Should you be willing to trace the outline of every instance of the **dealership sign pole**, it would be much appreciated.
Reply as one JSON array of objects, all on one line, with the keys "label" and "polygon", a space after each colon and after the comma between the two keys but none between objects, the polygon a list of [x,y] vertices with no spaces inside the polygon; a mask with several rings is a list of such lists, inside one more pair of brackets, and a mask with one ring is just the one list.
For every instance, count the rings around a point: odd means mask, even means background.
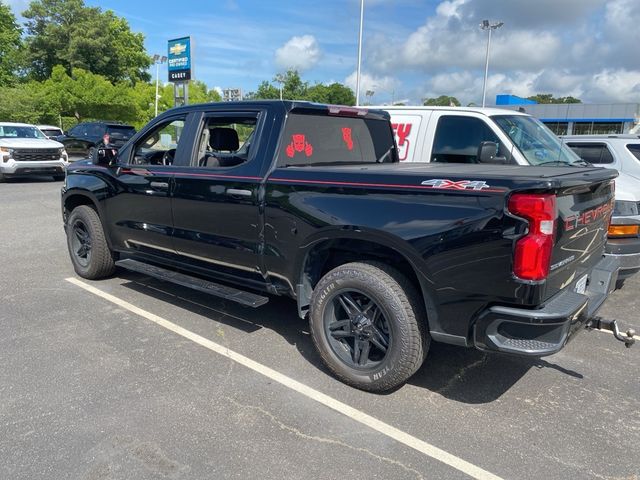
[{"label": "dealership sign pole", "polygon": [[188,84],[192,77],[192,45],[191,36],[168,40],[168,70],[169,82],[174,83],[174,106],[180,106],[188,104]]}]

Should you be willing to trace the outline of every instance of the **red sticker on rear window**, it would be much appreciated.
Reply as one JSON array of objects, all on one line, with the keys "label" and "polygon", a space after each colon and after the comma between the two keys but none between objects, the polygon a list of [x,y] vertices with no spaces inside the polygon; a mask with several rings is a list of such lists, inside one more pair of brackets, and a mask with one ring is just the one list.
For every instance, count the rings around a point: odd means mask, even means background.
[{"label": "red sticker on rear window", "polygon": [[352,132],[351,128],[347,127],[343,127],[342,130],[342,136],[345,143],[349,151],[350,149],[350,152],[353,148]]},{"label": "red sticker on rear window", "polygon": [[285,150],[287,156],[291,158],[295,157],[297,153],[304,153],[307,157],[311,157],[313,154],[313,148],[311,144],[307,142],[304,134],[293,134],[291,143],[288,144]]}]

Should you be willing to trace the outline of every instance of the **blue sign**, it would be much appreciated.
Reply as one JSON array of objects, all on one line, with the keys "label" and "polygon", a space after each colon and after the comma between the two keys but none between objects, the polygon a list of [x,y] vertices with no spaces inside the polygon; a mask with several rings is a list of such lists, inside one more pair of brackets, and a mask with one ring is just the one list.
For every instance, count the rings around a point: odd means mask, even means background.
[{"label": "blue sign", "polygon": [[191,54],[191,37],[183,37],[168,41],[168,66],[169,82],[179,82],[191,80],[192,67]]}]

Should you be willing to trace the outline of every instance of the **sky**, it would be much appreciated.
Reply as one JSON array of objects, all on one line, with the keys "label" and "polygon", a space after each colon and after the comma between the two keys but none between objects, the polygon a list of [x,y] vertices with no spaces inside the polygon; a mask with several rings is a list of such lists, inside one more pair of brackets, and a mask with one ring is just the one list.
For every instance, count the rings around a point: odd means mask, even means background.
[{"label": "sky", "polygon": [[[526,97],[538,93],[552,93],[556,96],[574,96],[588,103],[640,101],[640,0],[365,0],[361,89],[361,102],[422,104],[422,99],[442,95],[454,95],[464,104],[481,102],[487,34],[478,27],[482,20],[501,21],[505,24],[492,35],[487,98],[487,104],[493,103],[497,94],[512,94]],[[166,54],[168,39],[189,35],[193,38],[195,78],[204,81],[211,88],[241,88],[244,92],[255,91],[263,80],[271,81],[276,74],[295,67],[309,83],[342,82],[355,89],[360,0],[291,1],[263,0],[184,0],[180,2],[164,0],[85,0],[88,5],[109,9],[128,20],[133,30],[144,33],[148,53]],[[28,0],[8,0],[17,14],[24,9]],[[167,79],[166,65],[160,68],[161,81]],[[364,98],[367,90],[374,92],[372,98]]]}]

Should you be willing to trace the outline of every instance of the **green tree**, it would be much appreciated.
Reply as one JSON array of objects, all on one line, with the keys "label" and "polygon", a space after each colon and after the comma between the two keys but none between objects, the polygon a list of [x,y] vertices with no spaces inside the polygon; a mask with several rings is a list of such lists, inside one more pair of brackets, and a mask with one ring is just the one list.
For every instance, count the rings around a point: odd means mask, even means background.
[{"label": "green tree", "polygon": [[21,36],[21,29],[16,20],[15,16],[12,12],[9,6],[0,1],[0,86],[12,85],[16,83],[18,66],[22,43]]},{"label": "green tree", "polygon": [[265,80],[259,84],[258,89],[254,92],[250,92],[244,97],[249,100],[252,99],[280,99],[279,89],[273,85],[268,81]]},{"label": "green tree", "polygon": [[147,71],[151,61],[144,48],[144,35],[131,31],[126,20],[117,16],[110,10],[104,11],[98,7],[86,7],[83,0],[34,0],[23,14],[26,19],[27,34],[26,43],[31,77],[37,80],[46,80],[52,73],[54,66],[61,64],[69,75],[76,67],[105,77],[113,82],[126,81],[133,83],[140,80],[148,81],[150,77]]},{"label": "green tree", "polygon": [[423,105],[428,106],[460,106],[461,104],[455,96],[451,96],[442,95],[436,98],[427,98],[423,100]]},{"label": "green tree", "polygon": [[575,98],[571,96],[563,97],[554,97],[553,94],[547,93],[543,94],[537,94],[526,98],[535,101],[540,104],[560,104],[583,103],[580,99]]},{"label": "green tree", "polygon": [[139,117],[140,109],[136,102],[132,87],[124,83],[113,84],[105,77],[78,68],[74,70],[72,75],[68,75],[63,66],[55,66],[49,79],[44,82],[43,86],[46,93],[57,108],[58,112],[62,115],[75,117],[79,121],[89,119],[120,120],[133,123]]},{"label": "green tree", "polygon": [[191,80],[189,84],[189,103],[192,104],[198,103],[217,102],[221,101],[222,99],[220,95],[216,90],[212,89],[210,90],[207,85],[203,81],[195,80]]},{"label": "green tree", "polygon": [[289,100],[306,100],[309,87],[307,82],[304,82],[296,70],[289,70],[285,73],[276,75],[271,82],[265,81],[261,82],[256,92],[251,92],[245,97],[248,99],[280,99],[280,89],[282,89],[282,98]]},{"label": "green tree", "polygon": [[306,99],[313,102],[324,103],[339,105],[347,105],[351,106],[355,105],[355,93],[348,87],[339,83],[333,83],[329,85],[317,84],[309,87],[306,94]]},{"label": "green tree", "polygon": [[56,100],[51,98],[45,90],[43,84],[39,82],[29,82],[14,85],[12,87],[0,88],[0,118],[6,121],[33,123],[44,123],[59,124],[59,113]]}]

